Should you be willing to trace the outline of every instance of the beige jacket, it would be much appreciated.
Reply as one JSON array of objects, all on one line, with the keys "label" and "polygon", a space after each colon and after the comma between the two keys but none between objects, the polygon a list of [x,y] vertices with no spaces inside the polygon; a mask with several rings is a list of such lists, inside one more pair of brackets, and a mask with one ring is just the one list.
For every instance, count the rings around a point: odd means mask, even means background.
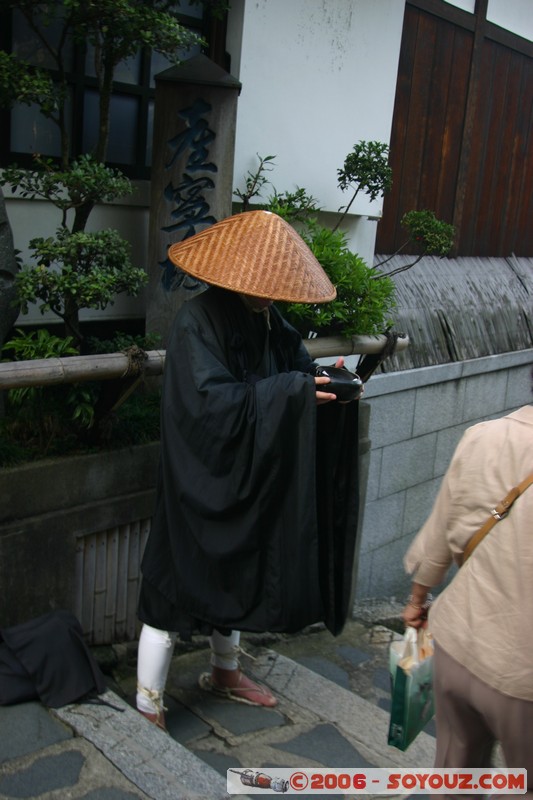
[{"label": "beige jacket", "polygon": [[[488,684],[505,694],[533,701],[533,485],[515,501],[508,515],[495,525],[435,601],[429,614],[429,627],[440,646],[451,656]],[[477,424],[466,431],[458,446],[442,483],[431,514],[411,545],[403,561],[414,581],[432,588],[441,584],[454,561],[458,565],[467,542],[509,490],[533,471],[533,406],[526,406],[506,417]]]}]

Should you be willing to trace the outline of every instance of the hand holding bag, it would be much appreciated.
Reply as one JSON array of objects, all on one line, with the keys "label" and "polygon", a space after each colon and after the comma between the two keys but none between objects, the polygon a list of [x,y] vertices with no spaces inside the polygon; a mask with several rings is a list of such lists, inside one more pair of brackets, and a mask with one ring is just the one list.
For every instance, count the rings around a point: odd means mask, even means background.
[{"label": "hand holding bag", "polygon": [[405,751],[424,727],[434,717],[433,678],[433,657],[434,649],[432,637],[426,628],[416,629],[408,626],[402,640],[392,641],[389,651],[389,668],[391,679],[391,714],[388,737],[388,744]]}]

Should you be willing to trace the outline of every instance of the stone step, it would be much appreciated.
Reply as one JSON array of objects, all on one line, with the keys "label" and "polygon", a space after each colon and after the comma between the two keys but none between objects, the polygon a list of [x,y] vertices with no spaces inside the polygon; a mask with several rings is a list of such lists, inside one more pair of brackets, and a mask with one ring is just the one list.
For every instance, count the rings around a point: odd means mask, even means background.
[{"label": "stone step", "polygon": [[[340,763],[337,756],[334,764],[328,761],[328,755],[334,756],[333,752],[328,753],[323,746],[313,752],[316,761],[317,755],[322,766],[349,767],[410,767],[431,766],[434,760],[435,738],[422,731],[405,753],[388,745],[389,712],[349,690],[342,687],[312,670],[274,651],[266,651],[253,665],[253,674],[269,686],[276,695],[294,704],[303,711],[310,711],[312,715],[318,718],[317,727],[331,726],[348,742],[365,763]],[[324,743],[323,738],[319,737],[316,744]]]},{"label": "stone step", "polygon": [[72,728],[76,734],[94,745],[128,780],[149,798],[156,800],[220,800],[227,798],[226,779],[193,753],[155,726],[151,724],[114,692],[107,691],[100,698],[110,705],[90,704],[75,704],[51,711],[52,715]]},{"label": "stone step", "polygon": [[[138,790],[154,800],[215,800],[226,797],[226,769],[258,769],[273,775],[276,768],[340,767],[351,768],[432,766],[435,741],[428,733],[421,733],[405,754],[387,745],[389,712],[380,705],[386,692],[385,687],[370,700],[347,686],[357,687],[360,680],[365,693],[369,693],[368,674],[382,670],[392,632],[373,627],[370,639],[366,628],[351,623],[343,638],[336,640],[324,631],[295,637],[283,637],[273,643],[278,649],[246,643],[254,656],[246,664],[246,672],[269,687],[279,699],[274,709],[259,708],[226,700],[206,693],[198,687],[198,676],[209,664],[209,652],[205,647],[178,654],[172,661],[166,695],[168,735],[149,723],[130,706],[134,703],[133,665],[115,676],[116,693],[109,690],[103,699],[121,710],[99,705],[76,705],[52,712],[103,753]],[[339,650],[352,666],[353,675],[346,677],[346,671],[339,666]],[[278,650],[293,651],[294,659]]]}]

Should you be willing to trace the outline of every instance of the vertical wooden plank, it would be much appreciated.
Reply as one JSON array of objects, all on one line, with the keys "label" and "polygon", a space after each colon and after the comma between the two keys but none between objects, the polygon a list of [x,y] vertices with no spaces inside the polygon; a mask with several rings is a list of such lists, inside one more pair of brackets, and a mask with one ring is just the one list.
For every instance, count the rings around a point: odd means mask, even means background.
[{"label": "vertical wooden plank", "polygon": [[151,518],[136,521],[80,538],[78,546],[76,571],[78,588],[76,604],[76,611],[89,644],[101,644],[135,639],[138,632],[137,608],[140,585],[140,564],[151,526]]},{"label": "vertical wooden plank", "polygon": [[127,610],[128,578],[128,563],[130,540],[130,534],[131,526],[136,523],[129,523],[119,527],[118,534],[117,582],[116,599],[116,608],[114,632],[114,641],[124,641],[126,628]]},{"label": "vertical wooden plank", "polygon": [[456,181],[458,174],[462,135],[465,120],[469,69],[473,40],[472,32],[455,27],[453,31],[453,39],[451,47],[451,61],[448,74],[449,78],[444,126],[441,137],[435,144],[436,152],[440,149],[440,167],[436,199],[434,210],[437,216],[451,223],[453,219]]},{"label": "vertical wooden plank", "polygon": [[106,532],[106,551],[107,557],[105,575],[106,587],[104,613],[103,643],[111,643],[113,639],[116,611],[117,587],[118,559],[118,553],[119,531],[118,527],[113,527]]},{"label": "vertical wooden plank", "polygon": [[141,564],[144,551],[151,527],[151,517],[145,519],[139,520],[136,527],[135,546],[131,548],[130,557],[129,587],[128,636],[132,639],[137,638],[140,626],[137,614],[137,608],[141,583]]},{"label": "vertical wooden plank", "polygon": [[473,211],[469,214],[470,240],[470,252],[483,256],[491,255],[488,240],[488,232],[490,225],[491,198],[493,197],[495,176],[498,166],[498,155],[500,131],[502,93],[506,78],[506,64],[501,64],[504,75],[499,75],[497,50],[494,43],[484,41],[483,46],[480,81],[476,114],[475,134],[472,139],[470,171],[470,184],[465,195],[470,197],[469,207]]},{"label": "vertical wooden plank", "polygon": [[96,575],[96,536],[94,534],[83,537],[83,564],[82,587],[82,608],[80,621],[84,634],[90,644],[94,643],[94,602]]},{"label": "vertical wooden plank", "polygon": [[402,192],[404,155],[406,144],[410,101],[412,90],[412,77],[418,27],[419,11],[406,4],[399,63],[390,145],[390,155],[389,162],[392,170],[393,180],[391,191],[384,196],[382,219],[378,222],[376,246],[378,253],[394,253],[400,216],[399,205]]},{"label": "vertical wooden plank", "polygon": [[531,189],[533,182],[533,59],[522,56],[522,74],[519,111],[512,144],[517,166],[517,179],[513,186],[515,202],[515,212],[511,217],[514,221],[516,236],[509,252],[524,256],[530,256],[533,251],[533,193]]},{"label": "vertical wooden plank", "polygon": [[[509,216],[510,209],[514,192],[510,191],[511,187],[519,185],[521,176],[517,173],[516,154],[514,143],[520,104],[521,65],[524,61],[516,52],[508,51],[506,78],[500,110],[501,122],[501,132],[498,151],[498,167],[494,188],[494,194],[491,200],[491,225],[488,233],[489,249],[492,254],[510,255],[512,251],[507,249],[505,244],[508,226],[515,227],[515,223]],[[502,58],[507,55],[506,50],[500,47]],[[500,70],[500,57],[497,69]]]},{"label": "vertical wooden plank", "polygon": [[443,136],[447,118],[448,100],[451,91],[450,80],[453,52],[454,30],[451,24],[439,20],[435,25],[436,31],[433,61],[429,79],[430,91],[428,97],[426,134],[421,159],[421,169],[417,209],[425,208],[432,209],[440,216],[441,210],[437,208],[438,200],[439,177],[443,155]]},{"label": "vertical wooden plank", "polygon": [[[429,109],[432,93],[432,85],[428,77],[433,71],[437,41],[438,20],[431,15],[421,14],[418,24],[418,33],[415,50],[412,77],[412,86],[406,135],[406,143],[402,173],[400,218],[398,222],[406,211],[421,208],[421,189],[425,148],[428,134],[429,118]],[[398,234],[401,240],[405,240],[405,233],[400,227]]]},{"label": "vertical wooden plank", "polygon": [[468,180],[471,166],[471,154],[474,132],[479,124],[477,109],[479,94],[481,67],[481,58],[483,54],[484,28],[486,24],[487,0],[477,0],[476,5],[475,26],[467,94],[467,102],[457,177],[453,222],[458,232],[456,251],[466,252],[463,244],[465,237],[463,230],[463,221],[467,224],[472,218],[473,209],[468,208],[468,214],[465,214],[466,200],[466,194],[471,185]]},{"label": "vertical wooden plank", "polygon": [[75,566],[75,605],[74,612],[81,625],[83,631],[85,632],[84,623],[83,596],[84,597],[83,589],[84,571],[85,558],[84,557],[84,536],[79,536],[76,541]]},{"label": "vertical wooden plank", "polygon": [[136,520],[131,524],[129,542],[127,572],[127,594],[126,627],[125,634],[128,640],[132,641],[135,637],[137,625],[137,609],[139,578],[140,546],[140,538],[141,520]]},{"label": "vertical wooden plank", "polygon": [[104,635],[105,615],[107,572],[107,531],[95,533],[95,554],[96,558],[95,565],[94,606],[94,632],[93,644],[102,644],[105,640]]}]

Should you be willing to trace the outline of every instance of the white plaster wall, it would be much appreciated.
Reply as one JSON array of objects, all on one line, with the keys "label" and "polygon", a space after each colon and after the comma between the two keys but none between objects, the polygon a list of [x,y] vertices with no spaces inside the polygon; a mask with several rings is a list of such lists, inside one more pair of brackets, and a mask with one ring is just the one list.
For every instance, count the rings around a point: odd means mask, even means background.
[{"label": "white plaster wall", "polygon": [[[243,83],[238,106],[234,187],[244,188],[244,176],[258,167],[257,155],[275,155],[275,170],[268,176],[278,192],[304,186],[326,211],[336,211],[351,199],[351,194],[337,189],[337,169],[342,167],[346,156],[359,140],[375,140],[389,143],[391,129],[405,0],[256,0],[233,0],[229,17],[228,47],[231,57],[231,73]],[[370,201],[362,195],[357,198],[348,228],[352,248],[371,262],[374,250],[376,223],[358,224],[359,216],[380,216],[383,200]],[[268,186],[265,197],[273,190]]]},{"label": "white plaster wall", "polygon": [[532,0],[488,0],[487,19],[492,22],[528,40],[533,41],[533,5]]},{"label": "white plaster wall", "polygon": [[[149,196],[149,182],[136,182],[134,194],[124,202],[103,205],[95,208],[90,217],[87,230],[116,229],[131,244],[131,258],[134,265],[148,269],[147,259]],[[25,200],[12,194],[7,186],[3,186],[3,190],[6,201],[6,209],[13,234],[14,246],[19,250],[22,263],[30,263],[29,241],[34,238],[51,236],[59,225],[61,220],[60,212],[48,202],[39,200]],[[103,310],[84,309],[81,313],[81,319],[88,321],[103,319],[144,319],[144,292],[137,297],[133,298],[123,294],[117,296],[114,304]],[[27,314],[19,315],[16,325],[28,325],[48,323],[61,323],[60,319],[51,312],[41,313],[37,305],[30,307]]]},{"label": "white plaster wall", "polygon": [[455,6],[470,13],[474,13],[475,9],[475,0],[444,0],[451,5]]},{"label": "white plaster wall", "polygon": [[[497,25],[528,40],[533,41],[533,5],[532,0],[488,0],[487,15],[487,19]],[[444,0],[450,4],[470,13],[474,13],[475,9],[475,0]]]}]

